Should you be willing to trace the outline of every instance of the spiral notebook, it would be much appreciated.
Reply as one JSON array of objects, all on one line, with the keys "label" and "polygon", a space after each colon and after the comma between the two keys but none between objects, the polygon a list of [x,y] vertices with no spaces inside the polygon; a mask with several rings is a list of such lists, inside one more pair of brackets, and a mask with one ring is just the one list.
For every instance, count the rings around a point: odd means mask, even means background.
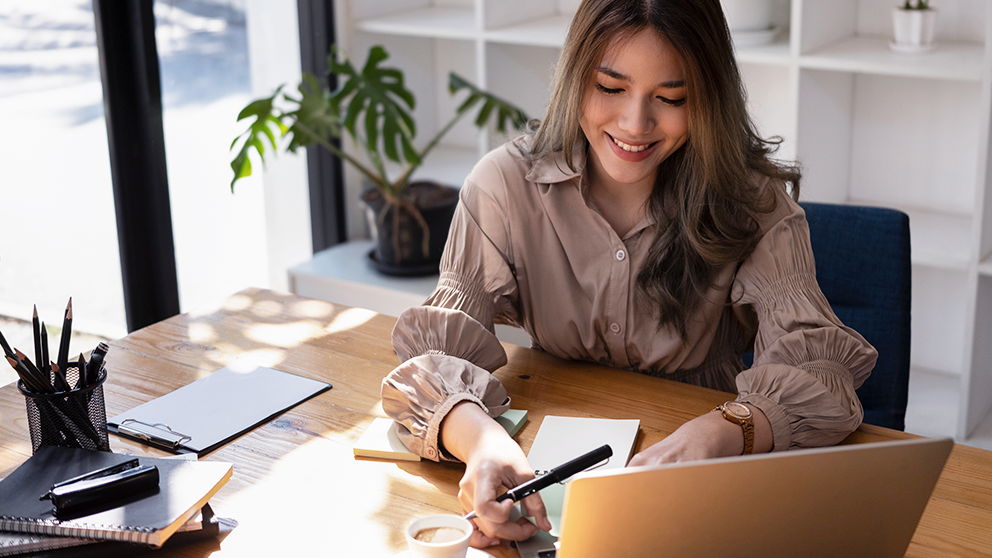
[{"label": "spiral notebook", "polygon": [[[33,557],[71,557],[75,558],[92,557],[106,558],[119,556],[123,557],[144,554],[149,551],[146,547],[115,541],[104,541],[71,537],[21,533],[0,532],[0,557],[29,555]],[[162,547],[167,548],[214,538],[219,539],[227,534],[238,525],[234,519],[217,517],[213,513],[210,507],[207,503],[199,513],[182,525],[165,543]]]},{"label": "spiral notebook", "polygon": [[159,547],[185,523],[196,515],[207,502],[232,476],[232,464],[219,462],[201,462],[155,458],[139,457],[139,463],[158,466],[160,477],[158,492],[124,505],[81,517],[63,520],[55,518],[51,501],[39,499],[54,483],[92,471],[131,460],[134,456],[70,448],[43,447],[0,483],[0,531],[131,542]]}]

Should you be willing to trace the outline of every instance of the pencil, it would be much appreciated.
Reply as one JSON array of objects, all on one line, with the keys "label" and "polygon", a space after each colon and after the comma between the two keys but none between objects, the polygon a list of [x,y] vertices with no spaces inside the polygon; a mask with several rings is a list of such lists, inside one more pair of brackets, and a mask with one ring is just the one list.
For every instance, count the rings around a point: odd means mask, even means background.
[{"label": "pencil", "polygon": [[34,305],[32,323],[33,334],[34,338],[35,360],[39,366],[42,366],[44,362],[41,350],[39,317],[36,304]]},{"label": "pencil", "polygon": [[86,362],[84,357],[82,353],[80,353],[78,358],[77,365],[78,374],[75,389],[82,389],[87,387],[86,368]]},{"label": "pencil", "polygon": [[35,366],[20,351],[15,349],[15,355],[6,357],[8,361],[15,370],[20,375],[26,386],[39,393],[47,393],[51,392],[50,386],[42,381],[42,376]]},{"label": "pencil", "polygon": [[47,329],[44,322],[41,322],[40,329],[41,341],[42,357],[41,355],[42,360],[38,362],[38,366],[45,375],[48,376],[50,372],[49,362],[50,362],[49,356],[48,341]]},{"label": "pencil", "polygon": [[0,344],[6,356],[10,357],[14,356],[14,352],[0,331]]},{"label": "pencil", "polygon": [[65,371],[54,361],[50,363],[52,372],[53,384],[58,392],[67,392],[71,391],[71,387],[68,383],[66,378]]},{"label": "pencil", "polygon": [[64,318],[57,358],[56,361],[60,370],[64,373],[68,366],[69,345],[71,336],[71,327],[73,315],[72,310],[72,301],[70,297],[66,308]]}]

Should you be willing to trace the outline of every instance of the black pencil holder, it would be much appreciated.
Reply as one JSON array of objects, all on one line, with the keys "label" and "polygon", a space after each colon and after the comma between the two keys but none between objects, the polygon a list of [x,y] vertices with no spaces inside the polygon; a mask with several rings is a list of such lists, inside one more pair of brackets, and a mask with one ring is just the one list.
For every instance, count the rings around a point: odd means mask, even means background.
[{"label": "black pencil holder", "polygon": [[[86,387],[65,392],[47,393],[37,393],[28,389],[20,379],[17,384],[18,388],[25,397],[28,421],[33,453],[43,446],[58,446],[110,452],[103,387],[107,375],[105,368],[101,368],[96,382]],[[79,366],[69,365],[66,371],[66,378],[69,385],[75,385],[79,376]]]}]

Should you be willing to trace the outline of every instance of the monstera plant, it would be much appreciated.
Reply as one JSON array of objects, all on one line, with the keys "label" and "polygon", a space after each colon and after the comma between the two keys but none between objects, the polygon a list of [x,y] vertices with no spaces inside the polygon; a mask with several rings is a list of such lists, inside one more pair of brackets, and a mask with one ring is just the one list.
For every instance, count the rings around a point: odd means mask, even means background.
[{"label": "monstera plant", "polygon": [[[305,73],[295,95],[283,92],[285,85],[279,87],[271,97],[254,100],[239,113],[238,120],[251,119],[249,128],[232,142],[231,149],[240,148],[231,164],[234,174],[231,186],[233,192],[235,183],[252,172],[251,153],[264,162],[269,147],[276,153],[281,147],[294,153],[299,147],[318,144],[357,169],[372,186],[363,193],[372,232],[378,243],[370,258],[376,268],[388,273],[407,275],[436,272],[457,198],[457,189],[431,182],[411,182],[410,177],[449,130],[465,115],[475,110],[474,124],[481,129],[493,123],[498,133],[522,127],[528,119],[521,109],[480,89],[454,73],[449,73],[448,88],[451,95],[462,93],[465,97],[449,121],[421,148],[415,142],[417,127],[411,112],[415,107],[415,96],[405,85],[403,71],[381,65],[389,56],[382,46],[373,46],[360,72],[334,47],[328,57],[328,73],[337,75],[339,86],[334,92],[322,87],[315,76]],[[353,156],[330,141],[346,133],[364,154],[364,158]],[[401,171],[391,179],[387,171],[387,160],[400,165]]]}]

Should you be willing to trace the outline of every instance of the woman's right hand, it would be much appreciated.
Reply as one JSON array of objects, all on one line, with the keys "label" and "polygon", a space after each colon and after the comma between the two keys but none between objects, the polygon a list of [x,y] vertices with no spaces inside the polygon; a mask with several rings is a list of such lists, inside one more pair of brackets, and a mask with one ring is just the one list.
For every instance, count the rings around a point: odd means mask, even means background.
[{"label": "woman's right hand", "polygon": [[466,463],[466,470],[459,484],[459,499],[465,512],[475,510],[477,517],[473,520],[477,528],[472,535],[471,546],[483,548],[499,544],[501,539],[524,540],[534,535],[539,528],[548,531],[552,529],[539,493],[524,498],[522,502],[529,516],[536,520],[536,525],[523,517],[514,522],[508,521],[514,501],[508,499],[496,503],[496,497],[504,491],[500,488],[512,488],[534,478],[534,473],[521,449],[498,423],[491,418],[475,403],[465,401],[456,405],[444,419],[441,429],[441,438],[446,450]]}]

